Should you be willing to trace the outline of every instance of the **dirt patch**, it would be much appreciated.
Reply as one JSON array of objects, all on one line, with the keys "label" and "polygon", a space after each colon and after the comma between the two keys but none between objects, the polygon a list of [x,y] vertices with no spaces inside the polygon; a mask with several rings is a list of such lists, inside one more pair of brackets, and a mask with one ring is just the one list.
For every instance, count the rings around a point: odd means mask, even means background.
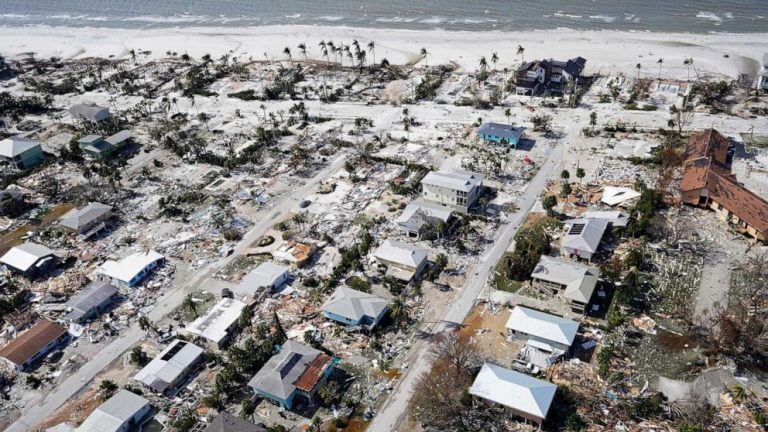
[{"label": "dirt patch", "polygon": [[476,344],[481,354],[484,358],[492,358],[502,363],[508,363],[515,355],[518,351],[520,347],[518,343],[510,342],[506,340],[506,323],[511,313],[510,311],[504,308],[497,308],[495,312],[489,309],[483,304],[475,306],[464,322],[461,332],[466,335],[471,337]]}]

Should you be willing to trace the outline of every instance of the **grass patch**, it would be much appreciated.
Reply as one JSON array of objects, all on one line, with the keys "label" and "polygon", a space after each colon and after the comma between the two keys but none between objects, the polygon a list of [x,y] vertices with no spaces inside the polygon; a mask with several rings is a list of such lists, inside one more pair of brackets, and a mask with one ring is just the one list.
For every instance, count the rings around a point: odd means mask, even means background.
[{"label": "grass patch", "polygon": [[522,282],[513,280],[506,276],[508,273],[505,268],[505,261],[509,253],[506,253],[497,263],[494,270],[493,285],[497,290],[513,293],[517,292],[522,286]]},{"label": "grass patch", "polygon": [[258,265],[266,261],[269,255],[260,254],[258,255],[249,255],[251,256],[241,255],[236,257],[225,267],[216,273],[216,277],[220,279],[232,282],[239,282],[245,274]]},{"label": "grass patch", "polygon": [[345,284],[350,287],[356,290],[363,292],[370,293],[372,287],[371,283],[363,279],[358,276],[351,276],[345,280]]}]

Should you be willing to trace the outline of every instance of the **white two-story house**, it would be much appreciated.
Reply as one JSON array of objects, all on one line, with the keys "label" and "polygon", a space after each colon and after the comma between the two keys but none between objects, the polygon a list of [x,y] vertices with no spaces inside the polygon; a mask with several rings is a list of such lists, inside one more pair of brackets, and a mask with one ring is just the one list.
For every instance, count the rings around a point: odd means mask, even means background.
[{"label": "white two-story house", "polygon": [[421,181],[424,199],[450,207],[462,212],[467,213],[469,209],[480,196],[482,188],[482,175],[477,173],[467,172],[430,172]]}]

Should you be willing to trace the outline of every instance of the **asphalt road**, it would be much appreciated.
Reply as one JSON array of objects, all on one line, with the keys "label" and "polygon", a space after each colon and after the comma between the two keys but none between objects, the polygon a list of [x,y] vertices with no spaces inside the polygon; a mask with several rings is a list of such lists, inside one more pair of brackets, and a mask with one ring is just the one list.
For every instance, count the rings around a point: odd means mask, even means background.
[{"label": "asphalt road", "polygon": [[[309,181],[282,200],[272,211],[250,230],[238,244],[234,254],[210,264],[196,273],[193,277],[160,298],[148,316],[155,324],[162,324],[168,314],[179,306],[189,291],[198,286],[204,286],[206,281],[211,279],[216,272],[227,265],[280,219],[296,208],[299,202],[312,192],[317,184],[328,177],[342,166],[345,160],[345,156],[339,156]],[[26,432],[47,418],[58,408],[71,399],[91,382],[101,371],[135,344],[144,338],[145,334],[136,323],[117,339],[109,344],[76,372],[61,383],[38,404],[27,408],[19,419],[8,428],[6,432]]]},{"label": "asphalt road", "polygon": [[[450,303],[443,318],[433,331],[434,334],[459,326],[470,312],[495,266],[509,247],[516,233],[545,187],[552,174],[557,172],[562,161],[564,144],[559,144],[550,154],[517,203],[519,210],[509,218],[507,223],[498,235],[491,249],[482,256],[473,274],[468,279],[460,294]],[[415,358],[411,358],[411,366],[401,378],[398,384],[379,413],[374,418],[367,430],[369,432],[388,432],[397,431],[402,420],[407,414],[408,404],[419,377],[430,370],[433,360],[427,348],[428,340],[419,340],[411,350]]]}]

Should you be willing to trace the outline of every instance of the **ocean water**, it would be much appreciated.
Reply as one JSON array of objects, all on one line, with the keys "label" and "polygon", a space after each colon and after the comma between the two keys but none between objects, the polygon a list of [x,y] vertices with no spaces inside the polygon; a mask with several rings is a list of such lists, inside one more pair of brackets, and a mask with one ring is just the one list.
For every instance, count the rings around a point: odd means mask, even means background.
[{"label": "ocean water", "polygon": [[768,0],[479,0],[231,0],[0,0],[0,26],[48,26],[134,28],[159,28],[193,26],[253,26],[298,24],[409,29],[433,29],[481,31],[498,30],[512,31],[559,28],[702,33],[745,33],[768,32]]}]

